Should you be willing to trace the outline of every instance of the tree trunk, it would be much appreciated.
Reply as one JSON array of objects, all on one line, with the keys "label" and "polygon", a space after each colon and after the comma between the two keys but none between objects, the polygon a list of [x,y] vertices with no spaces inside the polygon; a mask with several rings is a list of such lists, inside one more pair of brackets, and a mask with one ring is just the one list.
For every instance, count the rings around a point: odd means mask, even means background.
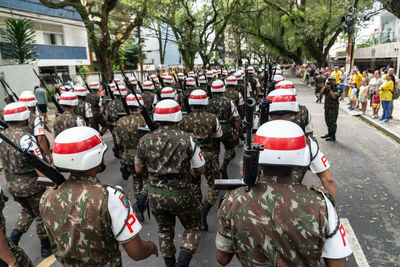
[{"label": "tree trunk", "polygon": [[106,80],[107,84],[108,83],[114,78],[113,73],[113,67],[110,55],[108,54],[107,50],[98,48],[100,49],[96,49],[95,52],[98,64],[99,70],[104,76]]},{"label": "tree trunk", "polygon": [[382,3],[385,8],[390,12],[394,14],[396,17],[400,18],[400,1],[396,0],[377,0]]}]

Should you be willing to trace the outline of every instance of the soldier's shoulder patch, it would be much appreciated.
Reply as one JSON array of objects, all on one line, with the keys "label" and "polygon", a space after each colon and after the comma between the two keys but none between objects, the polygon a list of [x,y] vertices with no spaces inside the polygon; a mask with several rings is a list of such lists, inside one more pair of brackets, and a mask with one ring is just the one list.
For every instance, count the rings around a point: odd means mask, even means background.
[{"label": "soldier's shoulder patch", "polygon": [[336,202],[332,195],[324,188],[322,186],[316,185],[312,185],[311,188],[313,190],[324,194],[332,203],[335,208],[336,206]]}]

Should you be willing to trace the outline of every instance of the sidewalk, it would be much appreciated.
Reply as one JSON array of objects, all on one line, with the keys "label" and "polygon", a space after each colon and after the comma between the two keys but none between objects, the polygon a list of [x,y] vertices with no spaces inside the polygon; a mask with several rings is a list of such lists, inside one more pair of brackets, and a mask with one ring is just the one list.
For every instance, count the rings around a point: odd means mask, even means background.
[{"label": "sidewalk", "polygon": [[[400,98],[394,101],[394,107],[392,116],[393,116],[389,123],[385,123],[376,119],[372,119],[372,107],[369,106],[369,102],[364,116],[360,110],[349,111],[347,103],[349,102],[347,100],[343,101],[340,101],[340,108],[344,111],[350,115],[356,116],[389,136],[395,140],[400,144]],[[381,116],[383,111],[382,106],[379,111],[379,116]],[[310,90],[314,90],[314,87],[309,86]]]}]

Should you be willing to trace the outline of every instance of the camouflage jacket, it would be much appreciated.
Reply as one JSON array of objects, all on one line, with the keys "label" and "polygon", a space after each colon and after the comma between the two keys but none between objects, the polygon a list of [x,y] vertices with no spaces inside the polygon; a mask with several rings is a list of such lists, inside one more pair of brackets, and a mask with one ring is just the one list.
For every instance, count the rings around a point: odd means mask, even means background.
[{"label": "camouflage jacket", "polygon": [[[27,128],[29,133],[34,136],[35,128],[37,126],[36,123],[40,120],[40,122],[42,122],[40,117],[35,115],[32,111],[28,119],[28,123]],[[43,129],[43,133],[42,131],[41,135],[45,134],[44,131],[44,127]],[[39,118],[39,120],[36,121],[37,118]]]},{"label": "camouflage jacket", "polygon": [[156,94],[151,91],[147,90],[144,90],[142,94],[143,100],[144,101],[144,105],[147,110],[150,114],[150,116],[153,112],[153,105],[154,97]]},{"label": "camouflage jacket", "polygon": [[257,87],[260,87],[260,84],[256,76],[254,75],[249,75],[249,79],[248,83],[249,82],[251,86],[251,97],[256,98],[257,98]]},{"label": "camouflage jacket", "polygon": [[322,251],[329,229],[326,203],[321,193],[295,182],[283,182],[274,177],[273,179],[260,181],[247,193],[243,187],[231,191],[220,207],[218,216],[219,222],[216,241],[217,249],[226,252],[235,254],[243,266],[319,266]]},{"label": "camouflage jacket", "polygon": [[[218,119],[221,124],[222,130],[225,132],[230,130],[231,128],[231,122],[235,120],[239,120],[240,119],[239,115],[238,115],[234,117],[233,115],[235,110],[237,114],[237,109],[233,102],[228,98],[222,94],[213,94],[213,97],[209,100],[208,111],[213,114],[217,116]],[[233,108],[234,110],[231,109]]]},{"label": "camouflage jacket", "polygon": [[116,126],[116,124],[119,119],[118,113],[125,113],[125,110],[122,101],[124,100],[120,97],[115,97],[111,102],[107,104],[106,113],[109,117],[110,122]]},{"label": "camouflage jacket", "polygon": [[63,131],[70,128],[78,126],[77,121],[79,119],[83,121],[81,117],[80,117],[74,112],[68,111],[64,111],[60,116],[56,117],[54,124],[54,136],[56,136]]},{"label": "camouflage jacket", "polygon": [[210,112],[194,109],[191,113],[183,117],[183,118],[180,124],[180,128],[184,131],[193,135],[193,136],[203,152],[211,151],[213,143],[213,136],[217,129],[217,118],[214,114],[208,113]]},{"label": "camouflage jacket", "polygon": [[[0,152],[0,156],[7,181],[7,189],[13,196],[18,197],[27,197],[32,195],[44,189],[45,187],[37,182],[37,178],[38,176],[33,168],[26,163],[22,155],[21,155],[13,148],[8,144],[3,141],[0,145],[1,150]],[[18,128],[11,126],[2,133],[7,137],[15,144],[20,145],[20,141],[23,136],[27,135],[31,137],[32,142],[36,142],[35,138],[28,133],[26,127],[22,128]],[[16,174],[20,177],[15,177]]]},{"label": "camouflage jacket", "polygon": [[121,159],[121,162],[128,165],[134,165],[134,158],[136,154],[136,151],[139,140],[143,135],[139,133],[137,127],[146,127],[146,123],[140,113],[133,113],[128,116],[123,117],[118,120],[116,129],[115,133],[116,137],[116,143],[123,145],[123,151]]},{"label": "camouflage jacket", "polygon": [[121,256],[118,243],[115,238],[112,229],[111,217],[108,208],[108,194],[106,186],[102,185],[97,177],[76,177],[71,175],[67,181],[65,182],[56,190],[50,188],[43,195],[40,202],[39,209],[47,232],[51,243],[53,252],[57,260],[64,266],[121,266]]},{"label": "camouflage jacket", "polygon": [[326,90],[325,93],[325,99],[324,108],[327,109],[334,108],[338,108],[339,106],[339,97],[341,93],[341,88],[340,90],[339,86],[336,85],[331,89],[336,96],[335,100],[330,94],[329,90]]},{"label": "camouflage jacket", "polygon": [[91,105],[86,101],[86,97],[85,99],[79,98],[79,101],[77,106],[75,112],[79,117],[84,119],[87,123],[88,119],[86,116],[87,112],[87,104]]},{"label": "camouflage jacket", "polygon": [[299,112],[295,115],[293,120],[292,121],[299,125],[303,130],[305,133],[306,129],[306,126],[310,123],[309,118],[309,114],[308,110],[305,106],[301,105],[299,105]]},{"label": "camouflage jacket", "polygon": [[145,167],[149,176],[149,184],[156,187],[167,189],[184,189],[190,187],[191,185],[190,161],[194,153],[192,149],[190,140],[191,136],[187,133],[178,129],[178,126],[173,125],[162,125],[156,130],[144,136],[140,139],[134,164],[140,167]]},{"label": "camouflage jacket", "polygon": [[99,104],[100,100],[100,95],[94,90],[90,90],[86,97],[86,100],[91,106],[93,114],[96,115],[100,112],[100,108]]},{"label": "camouflage jacket", "polygon": [[240,98],[239,94],[239,91],[235,89],[231,88],[227,88],[225,92],[224,91],[224,96],[225,96],[232,100],[236,106],[237,108],[239,105]]}]

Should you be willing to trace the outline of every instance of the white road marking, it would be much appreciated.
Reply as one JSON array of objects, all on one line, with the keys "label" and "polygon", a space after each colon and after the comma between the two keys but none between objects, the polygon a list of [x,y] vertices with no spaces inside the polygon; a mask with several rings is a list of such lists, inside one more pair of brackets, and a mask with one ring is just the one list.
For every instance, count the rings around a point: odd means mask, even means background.
[{"label": "white road marking", "polygon": [[346,231],[347,238],[351,245],[352,250],[357,264],[360,267],[369,267],[368,261],[367,260],[352,228],[348,219],[346,218],[341,218],[340,221],[342,224]]}]

